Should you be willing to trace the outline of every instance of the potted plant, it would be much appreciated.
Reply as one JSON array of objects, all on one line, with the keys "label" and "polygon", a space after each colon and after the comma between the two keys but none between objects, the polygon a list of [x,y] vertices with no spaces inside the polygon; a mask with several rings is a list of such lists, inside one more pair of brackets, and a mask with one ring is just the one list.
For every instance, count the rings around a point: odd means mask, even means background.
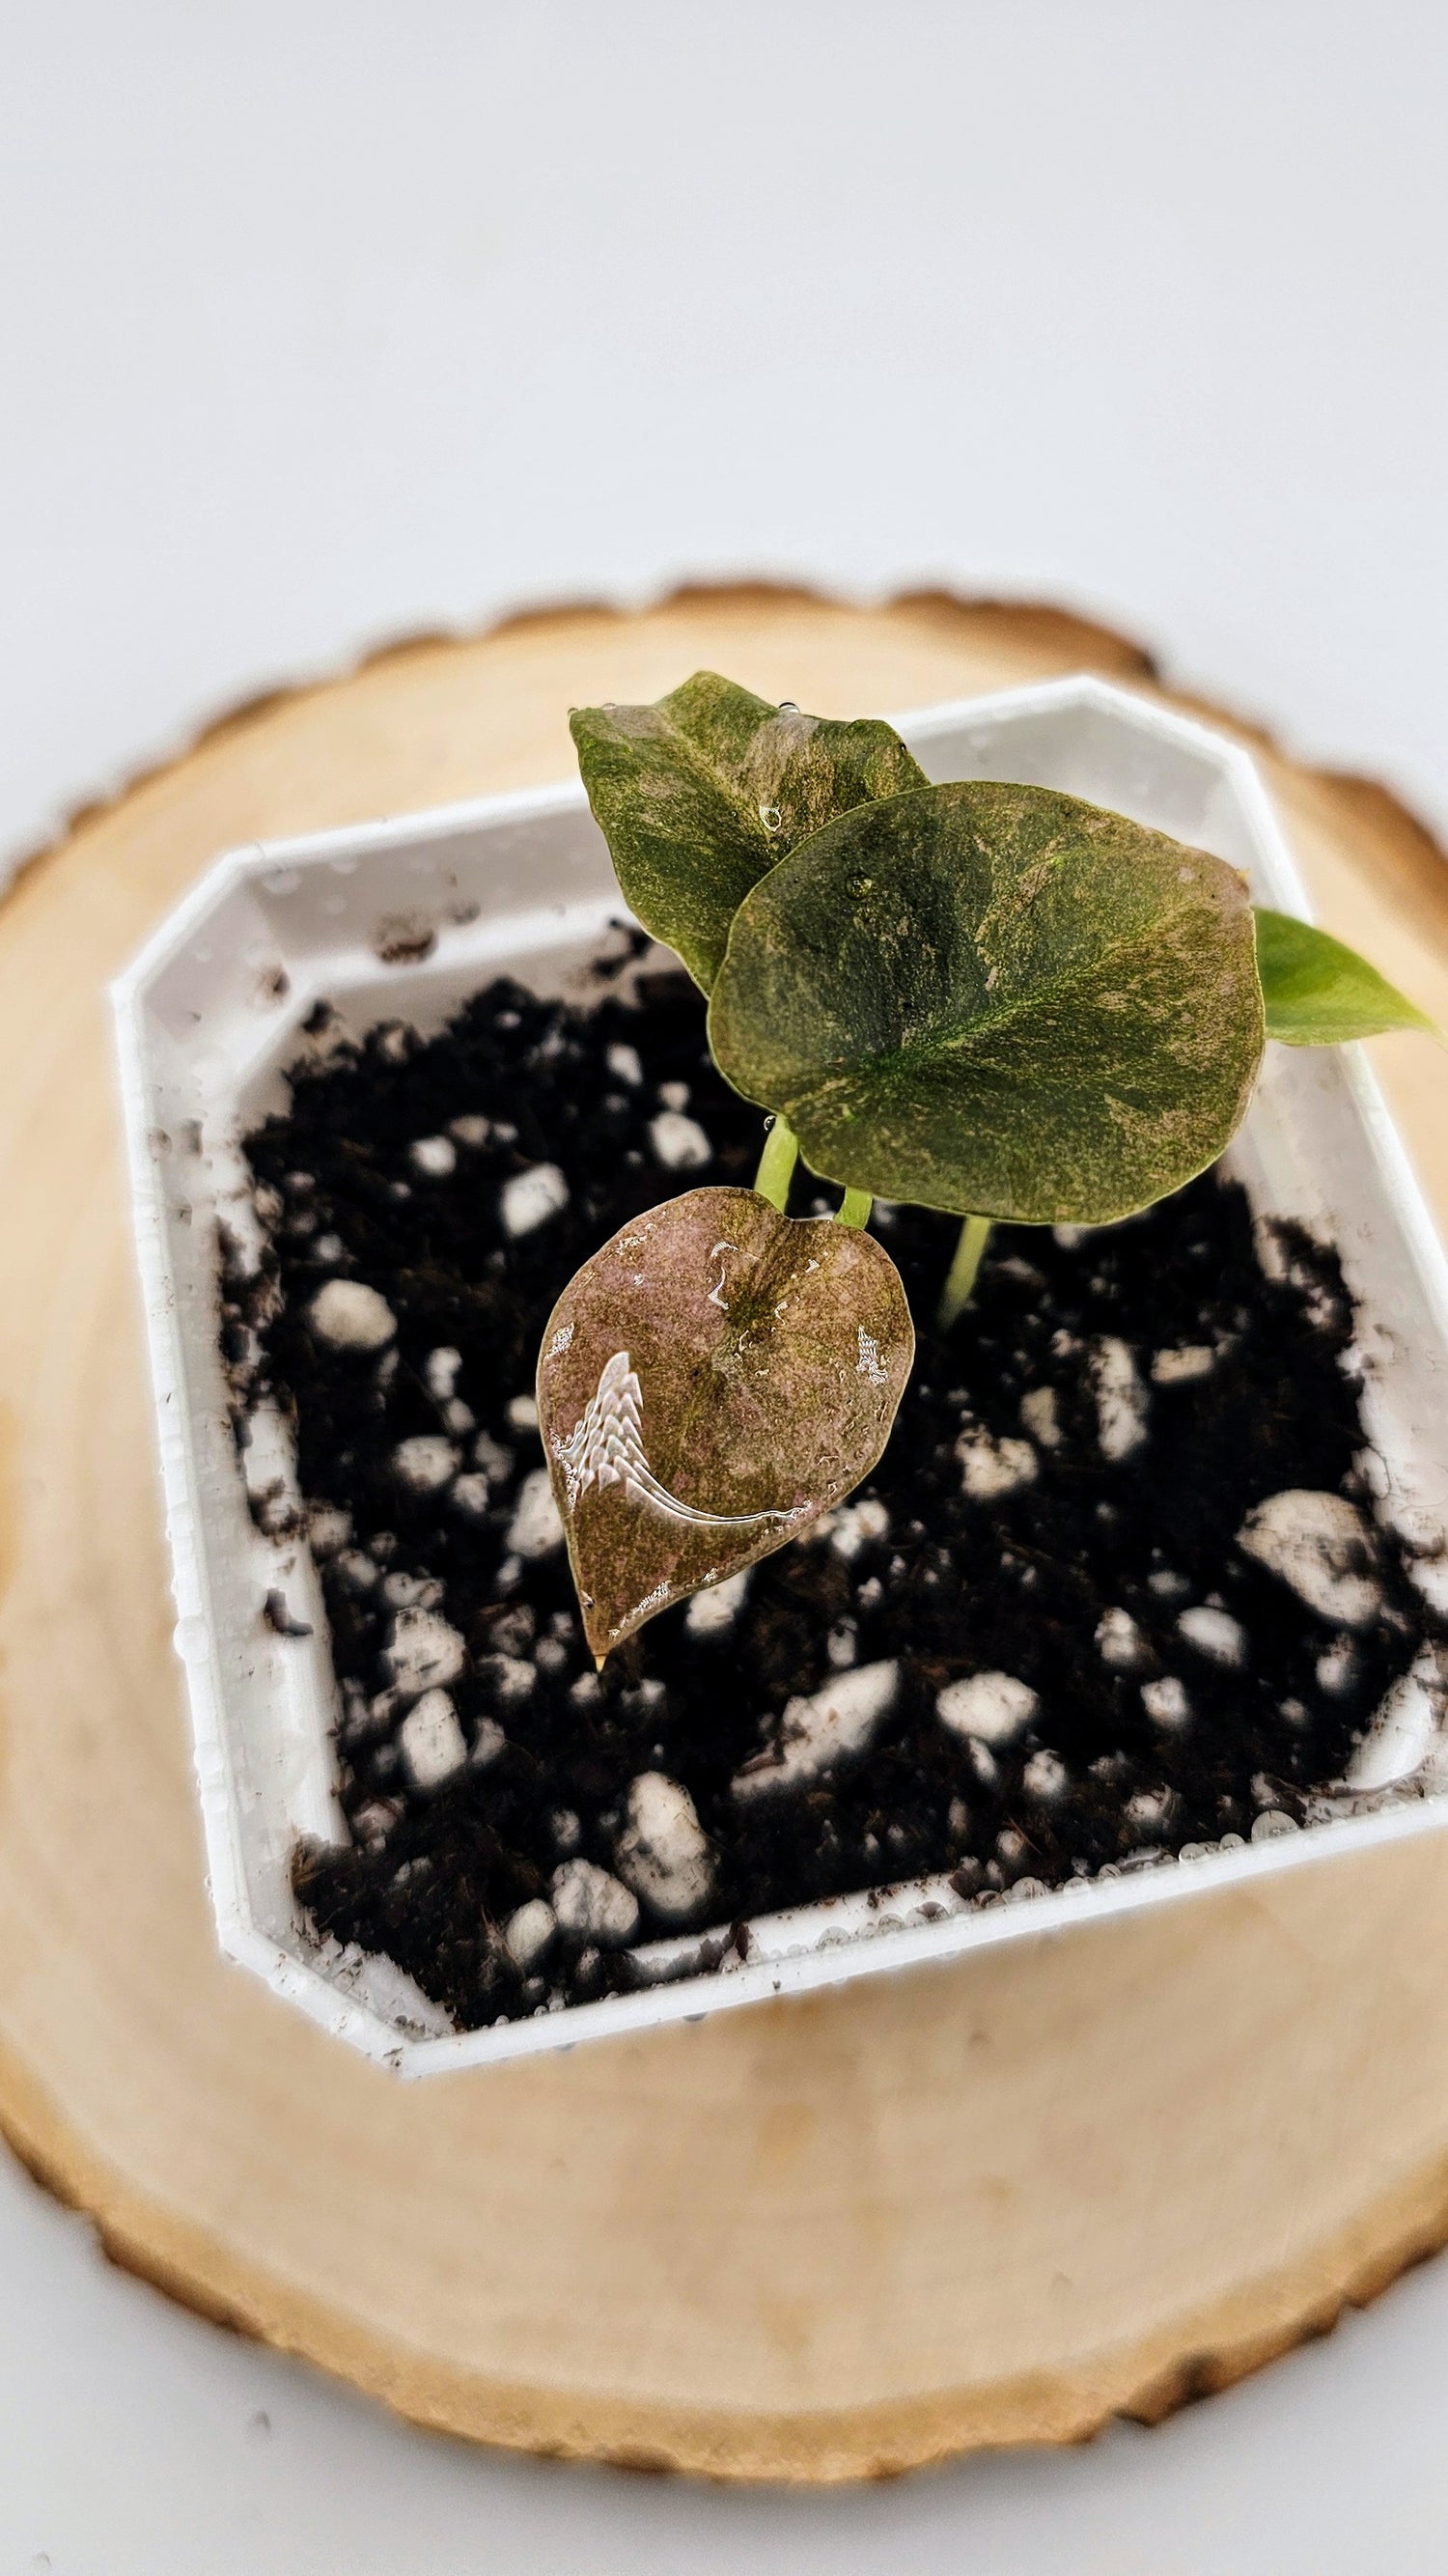
[{"label": "potted plant", "polygon": [[598,902],[573,995],[497,972],[411,1016],[310,1008],[285,1097],[232,1091],[247,1150],[226,1205],[225,1359],[255,1539],[274,1553],[258,1612],[279,1670],[334,1690],[335,1763],[290,1816],[291,1975],[309,1940],[336,1992],[439,2063],[789,1983],[861,1960],[829,1939],[903,1922],[892,1956],[990,1935],[1018,1905],[1138,1901],[1191,1863],[1272,1865],[1331,1818],[1394,1826],[1434,1783],[1442,1624],[1430,1532],[1393,1524],[1373,1488],[1383,1439],[1338,1247],[1217,1169],[1252,1099],[1269,1039],[1303,1051],[1422,1018],[1361,961],[1280,907],[1256,908],[1230,860],[1036,778],[930,780],[889,725],[823,723],[702,674],[655,707],[575,714],[582,772],[630,914]]}]

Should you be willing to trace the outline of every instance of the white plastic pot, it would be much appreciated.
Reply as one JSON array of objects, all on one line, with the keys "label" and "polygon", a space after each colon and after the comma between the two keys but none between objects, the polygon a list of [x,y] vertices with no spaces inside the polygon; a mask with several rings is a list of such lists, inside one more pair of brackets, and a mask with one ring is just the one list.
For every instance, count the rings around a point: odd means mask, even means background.
[{"label": "white plastic pot", "polygon": [[[432,1028],[503,967],[545,992],[563,991],[620,903],[606,852],[578,784],[235,852],[219,860],[114,988],[177,1617],[175,1642],[186,1671],[217,1931],[224,1951],[348,2043],[412,2076],[460,2069],[917,1963],[1138,1908],[1448,1823],[1434,1762],[1398,1802],[1233,1850],[972,1912],[939,1880],[755,1920],[746,1964],[513,2024],[458,2034],[389,1963],[318,1950],[292,1900],[288,1862],[298,1836],[341,1838],[334,1784],[335,1691],[322,1600],[305,1547],[268,1540],[253,1525],[230,1428],[217,1341],[216,1225],[244,1229],[251,1205],[237,1138],[282,1096],[280,1071],[305,1045],[300,1023],[324,996],[356,1033],[385,1016]],[[1356,1052],[1270,1050],[1256,1103],[1231,1158],[1260,1212],[1294,1216],[1332,1236],[1365,1316],[1368,1427],[1416,1533],[1448,1525],[1448,1266],[1373,1079]],[[932,778],[986,777],[1046,784],[1128,813],[1247,869],[1259,900],[1305,913],[1303,891],[1257,771],[1246,751],[1189,721],[1087,676],[921,711],[896,722]],[[288,1439],[262,1426],[247,1463],[252,1480],[295,1482]],[[315,1629],[310,1641],[277,1638],[260,1613],[278,1583]]]}]

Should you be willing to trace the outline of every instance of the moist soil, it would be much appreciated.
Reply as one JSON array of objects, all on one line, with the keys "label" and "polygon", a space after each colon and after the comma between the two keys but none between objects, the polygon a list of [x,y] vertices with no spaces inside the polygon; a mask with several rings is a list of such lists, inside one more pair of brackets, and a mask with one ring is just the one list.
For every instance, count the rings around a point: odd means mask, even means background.
[{"label": "moist soil", "polygon": [[[1373,1511],[1353,1313],[1335,1255],[1288,1226],[1258,1240],[1242,1188],[1209,1174],[1141,1218],[1098,1232],[997,1227],[967,1313],[943,1336],[930,1321],[955,1240],[954,1219],[881,1204],[871,1222],[901,1271],[920,1335],[916,1367],[884,1458],[846,1511],[757,1566],[732,1621],[700,1636],[681,1605],[652,1621],[592,1678],[563,1547],[526,1557],[510,1544],[521,1486],[543,1461],[529,1402],[542,1324],[571,1273],[625,1220],[683,1188],[752,1181],[762,1121],[712,1067],[699,995],[682,973],[635,964],[621,933],[580,1004],[496,981],[431,1040],[394,1021],[351,1044],[314,1013],[311,1054],[290,1073],[290,1107],[247,1139],[266,1244],[259,1271],[223,1241],[223,1335],[243,1447],[251,1408],[271,1396],[290,1414],[339,1683],[338,1778],[351,1844],[297,1851],[294,1885],[317,1934],[393,1959],[462,2028],[552,2009],[640,1983],[636,1948],[670,1929],[645,1909],[631,1948],[561,1934],[530,1975],[513,1962],[502,1927],[578,1856],[614,1871],[630,1782],[653,1771],[686,1788],[714,1851],[710,1938],[684,1946],[680,1974],[749,1950],[748,1917],[929,1875],[946,1880],[945,1902],[983,1904],[1300,1824],[1321,1809],[1384,1694],[1436,1628],[1391,1532],[1374,1538],[1381,1612],[1347,1639],[1235,1545],[1250,1508],[1289,1487],[1334,1491]],[[857,1664],[897,1662],[895,1700],[863,1758],[790,1791],[741,1800],[730,1784],[776,1740],[784,1708]],[[431,1788],[411,1776],[384,1648],[405,1605],[432,1607],[466,1641],[466,1669],[449,1687],[469,1758]],[[1032,1720],[1006,1744],[952,1732],[937,1707],[950,1684],[984,1673],[1011,1675],[1036,1695]],[[387,1299],[397,1332],[381,1356],[322,1344],[306,1310],[334,1278],[360,1280]],[[563,1173],[567,1201],[519,1237],[504,1226],[503,1184],[539,1164]],[[459,1475],[431,1492],[400,1482],[394,1453],[417,1435],[453,1438]],[[1177,1621],[1199,1607],[1228,1611],[1244,1635],[1235,1668],[1190,1643]],[[1109,1612],[1136,1623],[1130,1670],[1101,1651]],[[1142,1688],[1175,1679],[1186,1716],[1159,1723]],[[684,1115],[709,1159],[668,1168]],[[791,1213],[825,1213],[835,1199],[800,1175]],[[1186,1350],[1203,1373],[1152,1378],[1157,1354]],[[295,1628],[281,1588],[258,1610],[283,1637]]]}]

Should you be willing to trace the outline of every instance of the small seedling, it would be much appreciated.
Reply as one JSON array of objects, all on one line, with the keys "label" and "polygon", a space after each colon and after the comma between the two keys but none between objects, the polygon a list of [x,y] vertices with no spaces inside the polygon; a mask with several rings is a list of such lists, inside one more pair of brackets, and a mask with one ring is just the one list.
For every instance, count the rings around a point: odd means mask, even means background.
[{"label": "small seedling", "polygon": [[[584,781],[627,901],[644,928],[676,951],[709,1000],[709,1045],[725,1079],[770,1116],[754,1191],[697,1190],[657,1208],[598,1252],[564,1292],[545,1335],[537,1382],[540,1417],[591,1646],[599,1658],[656,1612],[779,1547],[868,1473],[883,1448],[910,1369],[914,1338],[898,1273],[864,1228],[875,1196],[953,1212],[964,1221],[936,1320],[947,1328],[965,1308],[993,1220],[1100,1225],[1133,1214],[1180,1187],[1219,1157],[1245,1116],[1268,1038],[1315,1046],[1431,1023],[1351,950],[1304,923],[1252,907],[1243,876],[1223,861],[1054,789],[987,782],[931,784],[887,723],[815,719],[703,672],[654,705],[576,710],[571,721]],[[784,1211],[798,1158],[844,1194],[835,1220],[791,1221]]]}]

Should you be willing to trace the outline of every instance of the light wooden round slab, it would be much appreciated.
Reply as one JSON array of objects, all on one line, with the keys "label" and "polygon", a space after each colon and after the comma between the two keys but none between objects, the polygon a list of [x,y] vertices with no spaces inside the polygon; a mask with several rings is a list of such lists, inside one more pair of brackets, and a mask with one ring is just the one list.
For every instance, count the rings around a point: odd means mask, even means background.
[{"label": "light wooden round slab", "polygon": [[[974,2445],[1080,2438],[1116,2410],[1152,2419],[1322,2329],[1448,2235],[1448,1837],[1428,1837],[1187,1905],[565,2055],[406,2086],[332,2041],[216,1955],[168,1596],[103,985],[223,847],[570,774],[569,702],[652,698],[702,664],[824,712],[853,716],[1091,666],[1150,693],[1151,666],[1129,643],[1067,616],[921,597],[869,612],[759,589],[682,594],[642,617],[589,609],[522,619],[477,640],[400,646],[348,677],[245,709],[109,806],[89,812],[19,880],[0,917],[0,2123],[38,2175],[93,2214],[109,2252],[201,2311],[311,2359],[422,2421],[491,2442],[746,2478],[824,2480],[891,2471]],[[1448,873],[1427,837],[1380,789],[1295,768],[1254,737],[1325,918],[1448,1021]],[[1377,1055],[1428,1189],[1448,1215],[1448,1084],[1441,1055],[1403,1038]]]}]

